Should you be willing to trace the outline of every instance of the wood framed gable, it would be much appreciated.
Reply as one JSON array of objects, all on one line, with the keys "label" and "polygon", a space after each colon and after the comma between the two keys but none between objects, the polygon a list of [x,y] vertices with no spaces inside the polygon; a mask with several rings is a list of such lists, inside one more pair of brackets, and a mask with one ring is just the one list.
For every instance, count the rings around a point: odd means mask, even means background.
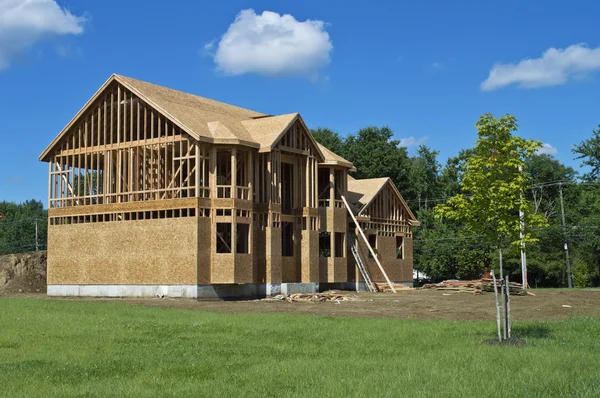
[{"label": "wood framed gable", "polygon": [[[155,120],[155,116],[164,120],[184,134],[195,140],[211,142],[211,140],[199,136],[188,129],[179,121],[154,104],[152,100],[140,94],[118,75],[113,74],[88,101],[50,144],[38,158],[42,161],[49,161],[52,152],[66,150],[64,148],[75,149],[72,139],[73,134],[78,135],[78,129],[88,121],[90,130],[87,136],[83,136],[81,141],[74,142],[77,146],[115,145],[133,138],[144,139],[143,133],[135,135],[138,130],[130,132],[128,128],[133,129],[133,124],[139,117],[144,122],[143,111],[150,120]],[[160,136],[167,131],[159,132],[157,124],[155,135]],[[108,123],[108,129],[105,135],[104,128]],[[124,118],[129,118],[126,124]],[[94,122],[94,129],[90,126]],[[90,142],[83,142],[87,138]],[[127,106],[119,107],[118,104]],[[98,133],[97,129],[102,129]]]},{"label": "wood framed gable", "polygon": [[298,113],[297,115],[288,126],[271,145],[271,150],[276,149],[280,151],[298,155],[302,155],[311,157],[315,157],[318,162],[322,162],[326,159],[324,155],[315,139],[313,138],[301,117]]},{"label": "wood framed gable", "polygon": [[102,87],[84,106],[39,158],[49,163],[49,204],[50,208],[194,197],[207,197],[209,193],[208,185],[209,157],[207,144],[200,142],[191,134],[113,76]]},{"label": "wood framed gable", "polygon": [[421,225],[412,212],[402,196],[393,183],[388,177],[380,188],[370,199],[367,203],[364,203],[358,214],[360,216],[369,217],[370,223],[372,228],[380,230],[381,233],[392,235],[398,233],[411,234],[411,227]]}]

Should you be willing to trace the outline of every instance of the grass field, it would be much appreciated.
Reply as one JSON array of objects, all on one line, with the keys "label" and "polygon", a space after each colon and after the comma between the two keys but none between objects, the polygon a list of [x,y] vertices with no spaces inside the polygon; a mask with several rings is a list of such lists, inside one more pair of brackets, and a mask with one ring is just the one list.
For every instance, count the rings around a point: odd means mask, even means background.
[{"label": "grass field", "polygon": [[0,395],[9,397],[98,396],[237,396],[446,396],[526,396],[537,397],[560,396],[597,396],[600,389],[600,318],[578,318],[549,322],[515,322],[515,335],[528,341],[526,346],[490,346],[483,342],[495,336],[494,322],[431,320],[379,319],[283,314],[241,314],[140,306],[118,301],[91,301],[2,298],[0,302]]}]

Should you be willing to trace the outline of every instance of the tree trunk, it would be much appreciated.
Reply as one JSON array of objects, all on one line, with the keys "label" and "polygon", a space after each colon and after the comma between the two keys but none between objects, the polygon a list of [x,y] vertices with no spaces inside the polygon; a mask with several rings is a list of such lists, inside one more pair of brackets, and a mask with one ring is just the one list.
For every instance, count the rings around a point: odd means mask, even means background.
[{"label": "tree trunk", "polygon": [[502,280],[503,278],[503,263],[502,248],[500,244],[498,248],[499,252],[499,275]]}]

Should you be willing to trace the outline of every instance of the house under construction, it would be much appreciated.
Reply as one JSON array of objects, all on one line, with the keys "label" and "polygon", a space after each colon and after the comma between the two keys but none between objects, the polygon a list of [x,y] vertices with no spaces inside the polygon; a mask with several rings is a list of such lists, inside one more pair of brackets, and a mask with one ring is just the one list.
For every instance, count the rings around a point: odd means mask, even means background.
[{"label": "house under construction", "polygon": [[389,178],[356,180],[349,176],[353,164],[315,142],[299,113],[271,116],[118,75],[112,75],[39,157],[49,164],[48,294],[60,296],[133,296],[214,297],[259,296],[296,292],[314,292],[328,288],[371,289],[376,282],[412,283],[412,229],[418,222]]}]

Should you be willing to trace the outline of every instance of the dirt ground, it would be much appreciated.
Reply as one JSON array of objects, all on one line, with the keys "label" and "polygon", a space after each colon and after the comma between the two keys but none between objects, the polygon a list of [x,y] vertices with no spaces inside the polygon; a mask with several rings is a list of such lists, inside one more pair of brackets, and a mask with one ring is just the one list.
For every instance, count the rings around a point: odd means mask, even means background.
[{"label": "dirt ground", "polygon": [[21,293],[46,293],[46,251],[40,251],[38,252],[12,254],[0,256],[0,296]]},{"label": "dirt ground", "polygon": [[[324,302],[290,302],[281,300],[199,301],[188,299],[150,298],[146,299],[68,298],[50,298],[42,294],[11,294],[10,297],[27,297],[48,300],[120,301],[134,305],[183,309],[240,313],[284,313],[331,316],[458,320],[495,320],[494,294],[485,292],[479,295],[467,293],[450,293],[443,291],[414,289],[390,293],[364,293],[344,292],[350,296],[356,296],[356,301]],[[563,320],[573,316],[600,317],[600,289],[577,290],[555,289],[533,289],[534,296],[515,296],[511,298],[512,315],[514,320]]]}]

